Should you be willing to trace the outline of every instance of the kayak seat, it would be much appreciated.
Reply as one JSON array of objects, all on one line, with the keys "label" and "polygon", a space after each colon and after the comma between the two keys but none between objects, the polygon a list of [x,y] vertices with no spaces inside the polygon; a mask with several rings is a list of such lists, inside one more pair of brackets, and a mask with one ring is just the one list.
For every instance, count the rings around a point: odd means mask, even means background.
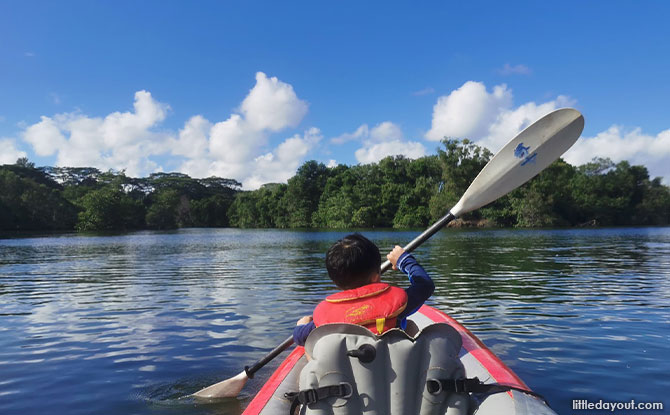
[{"label": "kayak seat", "polygon": [[465,371],[459,357],[462,341],[458,332],[448,324],[436,323],[418,331],[415,325],[407,331],[392,329],[381,335],[376,335],[364,327],[350,324],[328,324],[318,327],[310,333],[305,345],[305,352],[310,359],[301,372],[299,382],[300,392],[293,394],[294,400],[293,410],[301,404],[301,414],[319,415],[370,414],[380,415],[399,414],[428,415],[437,414],[464,415],[468,413],[470,395],[449,390],[440,391],[428,390],[427,381],[431,379],[465,379]]}]

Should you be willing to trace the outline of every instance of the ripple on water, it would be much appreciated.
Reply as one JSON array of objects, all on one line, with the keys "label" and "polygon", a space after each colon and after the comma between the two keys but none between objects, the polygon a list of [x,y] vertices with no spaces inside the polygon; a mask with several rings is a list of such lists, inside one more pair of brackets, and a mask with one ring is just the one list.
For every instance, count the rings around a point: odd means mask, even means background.
[{"label": "ripple on water", "polygon": [[[239,399],[199,402],[187,396],[203,387],[236,374],[285,339],[299,317],[310,313],[317,301],[335,290],[323,268],[324,251],[344,232],[308,232],[217,229],[205,230],[190,229],[173,232],[142,232],[104,237],[75,235],[0,240],[0,413],[28,413],[239,414],[279,361],[275,361],[247,385]],[[436,292],[430,301],[465,324],[531,386],[548,398],[560,413],[571,414],[569,404],[575,398],[661,400],[670,384],[667,355],[670,342],[670,229],[562,230],[558,231],[460,230],[441,232],[417,250],[416,256],[436,281]],[[365,233],[385,248],[411,240],[416,232],[374,231]],[[407,284],[404,275],[389,272],[384,279],[400,285]],[[643,378],[646,387],[631,391],[631,383]]]}]

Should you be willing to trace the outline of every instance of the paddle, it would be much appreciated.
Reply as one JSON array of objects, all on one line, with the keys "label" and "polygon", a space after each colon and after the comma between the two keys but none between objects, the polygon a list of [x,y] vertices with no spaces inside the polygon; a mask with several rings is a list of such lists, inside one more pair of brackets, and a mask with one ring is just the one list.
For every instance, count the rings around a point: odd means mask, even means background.
[{"label": "paddle", "polygon": [[[570,108],[564,108],[549,113],[525,129],[503,147],[483,168],[458,202],[449,212],[404,247],[405,251],[411,252],[454,219],[461,215],[477,209],[494,201],[525,183],[551,164],[573,145],[580,136],[584,126],[584,118],[578,111]],[[382,273],[391,267],[391,263],[387,260],[381,266]]]},{"label": "paddle", "polygon": [[[458,216],[477,209],[494,201],[525,183],[552,163],[571,147],[581,134],[584,126],[584,118],[578,111],[568,108],[557,110],[543,117],[525,129],[503,147],[487,164],[480,172],[455,206],[444,216],[404,247],[405,251],[411,252]],[[292,335],[271,352],[252,366],[234,377],[210,386],[195,393],[196,397],[216,398],[237,396],[246,382],[258,370],[291,345],[293,342]],[[389,269],[392,264],[386,260],[381,267],[381,274]]]}]

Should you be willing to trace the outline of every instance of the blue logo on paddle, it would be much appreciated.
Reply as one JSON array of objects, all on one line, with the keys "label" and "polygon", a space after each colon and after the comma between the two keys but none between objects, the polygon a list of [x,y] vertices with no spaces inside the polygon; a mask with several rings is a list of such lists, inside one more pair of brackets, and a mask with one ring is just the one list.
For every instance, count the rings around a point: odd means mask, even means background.
[{"label": "blue logo on paddle", "polygon": [[522,159],[521,167],[528,163],[534,163],[537,153],[530,154],[530,146],[524,146],[523,143],[519,143],[515,149],[514,152],[515,157]]}]

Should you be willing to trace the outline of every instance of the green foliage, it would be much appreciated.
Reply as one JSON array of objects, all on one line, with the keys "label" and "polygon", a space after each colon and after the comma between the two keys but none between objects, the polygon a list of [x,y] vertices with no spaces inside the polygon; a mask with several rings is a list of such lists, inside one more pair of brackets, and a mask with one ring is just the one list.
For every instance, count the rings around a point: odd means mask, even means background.
[{"label": "green foliage", "polygon": [[174,189],[164,188],[164,190],[160,190],[153,195],[151,204],[147,211],[146,218],[146,223],[148,227],[156,229],[170,229],[177,228],[178,223],[188,221],[188,204],[187,199],[182,200],[178,191]]},{"label": "green foliage", "polygon": [[9,230],[38,230],[73,229],[76,219],[76,208],[71,203],[64,199],[59,191],[57,183],[44,183],[49,180],[40,172],[31,167],[9,166],[1,166],[0,172],[0,229]]},{"label": "green foliage", "polygon": [[[504,225],[512,225],[522,227],[542,227],[563,226],[569,224],[574,216],[574,204],[573,191],[571,184],[576,171],[574,167],[560,159],[553,163],[527,184],[510,193],[505,201],[497,206],[497,210],[505,212],[508,216],[495,218]],[[484,211],[484,215],[490,214],[490,211]],[[506,206],[501,204],[507,202]],[[495,213],[490,218],[494,218]]]},{"label": "green foliage", "polygon": [[[493,156],[489,150],[479,146],[468,140],[446,139],[442,141],[445,149],[438,149],[438,155],[442,173],[440,187],[430,200],[429,207],[431,219],[436,220],[444,215],[451,207],[455,205],[481,170]],[[479,218],[480,212],[469,213],[465,218]]]},{"label": "green foliage", "polygon": [[312,160],[305,163],[299,168],[295,176],[289,179],[285,194],[283,196],[283,205],[287,214],[286,223],[287,227],[296,228],[312,226],[312,217],[318,206],[321,193],[322,193],[326,184],[329,174],[328,168],[323,164]]},{"label": "green foliage", "polygon": [[273,227],[282,228],[288,227],[288,219],[283,204],[287,190],[287,185],[281,184],[266,184],[256,191],[250,192],[238,192],[228,211],[228,216],[230,221],[230,225],[243,228],[269,228]]},{"label": "green foliage", "polygon": [[[401,156],[387,157],[377,163],[329,168],[315,161],[305,162],[287,184],[270,183],[255,191],[240,191],[241,184],[235,180],[215,177],[196,179],[180,173],[156,173],[144,178],[133,178],[116,171],[102,172],[95,168],[45,167],[36,168],[28,159],[19,159],[16,164],[0,166],[0,229],[56,229],[107,230],[152,228],[161,229],[195,226],[278,228],[320,227],[338,229],[368,227],[422,228],[442,216],[454,206],[482,168],[492,156],[491,152],[467,140],[446,139],[436,155],[413,160]],[[465,216],[469,220],[495,226],[542,227],[592,225],[670,225],[670,188],[662,184],[659,178],[651,179],[645,166],[633,166],[625,161],[615,164],[611,160],[597,158],[582,166],[574,167],[559,159],[531,181],[487,206]]]},{"label": "green foliage", "polygon": [[76,229],[82,231],[119,230],[130,229],[134,229],[143,227],[144,206],[131,198],[119,189],[112,186],[107,186],[100,189],[94,190],[84,195],[80,201],[81,210],[79,213]]}]

